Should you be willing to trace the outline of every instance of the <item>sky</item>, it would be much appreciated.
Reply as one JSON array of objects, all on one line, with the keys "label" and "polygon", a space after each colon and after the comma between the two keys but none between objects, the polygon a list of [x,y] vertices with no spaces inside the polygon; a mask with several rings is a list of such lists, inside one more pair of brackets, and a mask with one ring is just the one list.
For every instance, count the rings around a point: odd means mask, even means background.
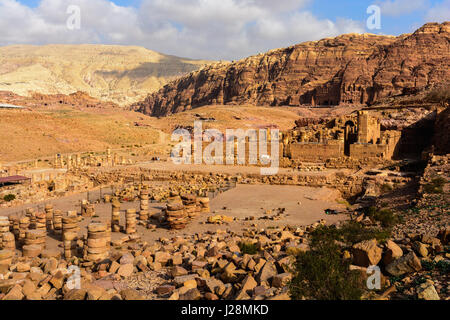
[{"label": "sky", "polygon": [[19,44],[109,44],[142,46],[162,53],[198,59],[235,60],[272,49],[351,32],[399,35],[412,32],[427,22],[437,22],[450,21],[450,0],[245,0],[0,0],[0,46]]}]

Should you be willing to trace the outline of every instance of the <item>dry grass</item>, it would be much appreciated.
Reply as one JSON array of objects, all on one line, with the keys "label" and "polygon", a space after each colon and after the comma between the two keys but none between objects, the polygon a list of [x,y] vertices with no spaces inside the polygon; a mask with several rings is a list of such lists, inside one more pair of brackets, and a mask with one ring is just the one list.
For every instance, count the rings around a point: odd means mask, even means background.
[{"label": "dry grass", "polygon": [[173,131],[177,126],[181,126],[185,127],[194,126],[194,121],[203,119],[214,119],[214,121],[203,121],[203,128],[208,129],[212,128],[217,129],[224,133],[226,129],[235,129],[239,128],[246,129],[257,129],[269,127],[277,127],[281,130],[285,130],[292,129],[295,125],[295,121],[301,117],[301,108],[285,107],[233,106],[219,106],[215,105],[197,108],[156,120],[155,125],[162,130],[169,133]]},{"label": "dry grass", "polygon": [[57,153],[84,152],[89,151],[103,151],[108,147],[119,148],[137,145],[141,146],[159,143],[161,136],[159,131],[151,127],[136,127],[134,122],[145,122],[147,117],[132,112],[118,111],[108,111],[98,112],[78,111],[71,109],[62,109],[50,111],[14,111],[0,110],[0,161],[4,162],[25,160],[51,156]]}]

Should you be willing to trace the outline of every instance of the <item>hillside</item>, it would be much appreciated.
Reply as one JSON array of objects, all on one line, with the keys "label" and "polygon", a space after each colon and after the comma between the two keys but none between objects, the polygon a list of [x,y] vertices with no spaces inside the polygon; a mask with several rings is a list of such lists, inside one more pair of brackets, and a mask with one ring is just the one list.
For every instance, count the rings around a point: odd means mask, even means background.
[{"label": "hillside", "polygon": [[70,107],[65,106],[52,108],[48,110],[0,110],[0,135],[2,139],[0,143],[0,163],[41,158],[52,158],[55,153],[96,152],[104,152],[108,146],[114,149],[121,149],[133,147],[156,146],[164,139],[164,134],[150,126],[135,126],[135,122],[142,122],[145,116],[119,109],[98,109],[92,108],[81,110],[76,110]]},{"label": "hillside", "polygon": [[442,24],[432,23],[425,25],[414,33],[397,37],[366,34],[349,34],[323,40],[303,43],[287,48],[274,50],[229,64],[217,64],[209,66],[173,81],[157,92],[151,94],[143,101],[132,106],[136,110],[154,116],[164,116],[205,105],[236,105],[240,104],[266,106],[333,105],[372,104],[383,98],[416,92],[442,82],[450,77],[450,21]]},{"label": "hillside", "polygon": [[0,108],[0,136],[4,139],[0,140],[0,162],[6,162],[49,157],[58,152],[66,153],[92,151],[104,151],[107,146],[117,149],[134,147],[142,153],[144,149],[159,155],[167,155],[173,142],[169,139],[176,128],[192,128],[195,120],[203,120],[203,129],[214,128],[223,132],[227,129],[247,128],[251,129],[266,128],[278,128],[284,131],[292,129],[299,118],[332,117],[349,112],[349,108],[324,108],[316,110],[306,108],[246,106],[204,106],[186,112],[174,114],[167,117],[157,118],[126,110],[110,102],[103,102],[80,92],[68,95],[49,95],[35,94],[31,97],[25,97],[9,92],[0,91],[0,103],[21,106],[25,108],[17,110]]},{"label": "hillside", "polygon": [[149,92],[156,91],[169,81],[199,68],[209,62],[186,59],[162,54],[141,47],[127,46],[97,45],[50,45],[42,46],[16,45],[14,46],[0,47],[0,90],[9,91],[22,95],[30,95],[32,91],[44,94],[69,94],[78,91],[83,91],[93,97],[106,101],[112,101],[121,105],[129,104],[144,99]]}]

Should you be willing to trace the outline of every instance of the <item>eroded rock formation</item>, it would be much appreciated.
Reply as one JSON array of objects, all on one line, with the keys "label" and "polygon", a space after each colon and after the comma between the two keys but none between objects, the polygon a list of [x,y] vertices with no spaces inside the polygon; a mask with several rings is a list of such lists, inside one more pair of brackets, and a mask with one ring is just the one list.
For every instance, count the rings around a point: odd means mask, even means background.
[{"label": "eroded rock formation", "polygon": [[167,85],[158,92],[151,94],[143,101],[132,106],[135,110],[155,116],[163,116],[206,105],[239,104],[274,106],[361,104],[371,104],[383,98],[401,94],[413,93],[441,82],[450,77],[450,21],[442,24],[434,23],[427,24],[412,34],[396,37],[388,36],[349,34],[313,42],[308,42],[258,55],[229,64],[215,64],[176,80]]},{"label": "eroded rock formation", "polygon": [[82,108],[119,108],[119,106],[113,102],[105,102],[90,96],[87,93],[78,91],[68,95],[62,94],[57,94],[49,95],[38,93],[34,93],[29,96],[21,96],[9,91],[0,91],[0,102],[25,107],[33,108],[63,105]]}]

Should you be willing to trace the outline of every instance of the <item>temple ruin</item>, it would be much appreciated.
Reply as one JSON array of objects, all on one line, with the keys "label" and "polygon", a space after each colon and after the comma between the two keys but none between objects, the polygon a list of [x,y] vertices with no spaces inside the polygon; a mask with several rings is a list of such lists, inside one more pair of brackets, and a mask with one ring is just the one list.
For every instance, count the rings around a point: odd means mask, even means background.
[{"label": "temple ruin", "polygon": [[348,157],[359,160],[371,158],[391,160],[395,157],[396,149],[401,137],[401,131],[391,130],[382,130],[380,120],[376,117],[370,115],[368,111],[359,111],[356,115],[354,114],[330,120],[321,120],[313,119],[310,121],[301,121],[297,122],[297,128],[284,134],[284,156],[293,160],[317,162],[325,161],[332,158],[341,158]]}]

